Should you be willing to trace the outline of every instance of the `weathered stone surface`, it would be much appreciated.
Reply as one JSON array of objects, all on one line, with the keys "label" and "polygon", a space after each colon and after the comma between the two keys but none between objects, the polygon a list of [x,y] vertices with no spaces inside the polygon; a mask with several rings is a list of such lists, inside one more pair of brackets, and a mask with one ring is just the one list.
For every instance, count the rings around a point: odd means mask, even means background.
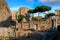
[{"label": "weathered stone surface", "polygon": [[6,1],[4,0],[0,0],[0,27],[3,25],[8,25],[10,20],[9,19],[9,18],[11,14],[10,13],[10,8],[9,10],[8,5]]},{"label": "weathered stone surface", "polygon": [[18,9],[20,10],[19,11],[18,14],[20,14],[25,15],[29,9],[30,8],[22,7]]},{"label": "weathered stone surface", "polygon": [[[21,7],[21,8],[20,7],[17,15],[22,14],[23,15],[26,16],[26,18],[23,19],[24,22],[26,22],[28,20],[29,16],[27,12],[30,9],[25,7]],[[28,17],[27,17],[28,16]]]}]

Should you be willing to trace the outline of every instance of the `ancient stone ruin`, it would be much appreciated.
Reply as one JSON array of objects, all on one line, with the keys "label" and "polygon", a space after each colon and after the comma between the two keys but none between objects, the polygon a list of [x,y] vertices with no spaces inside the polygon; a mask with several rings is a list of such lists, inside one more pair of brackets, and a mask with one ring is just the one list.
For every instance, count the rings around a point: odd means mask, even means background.
[{"label": "ancient stone ruin", "polygon": [[0,0],[0,27],[4,26],[2,27],[10,25],[9,24],[11,12],[10,14],[10,8],[9,10],[8,5],[6,1],[4,0]]}]

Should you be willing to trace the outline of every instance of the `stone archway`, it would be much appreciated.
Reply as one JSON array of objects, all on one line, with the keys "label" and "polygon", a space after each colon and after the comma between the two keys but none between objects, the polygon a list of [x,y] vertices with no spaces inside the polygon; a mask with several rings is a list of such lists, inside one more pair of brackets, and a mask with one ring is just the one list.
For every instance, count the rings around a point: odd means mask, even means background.
[{"label": "stone archway", "polygon": [[45,26],[42,25],[40,28],[42,30],[46,30]]},{"label": "stone archway", "polygon": [[57,26],[57,31],[60,31],[60,25]]},{"label": "stone archway", "polygon": [[34,30],[38,30],[38,24],[34,24]]}]

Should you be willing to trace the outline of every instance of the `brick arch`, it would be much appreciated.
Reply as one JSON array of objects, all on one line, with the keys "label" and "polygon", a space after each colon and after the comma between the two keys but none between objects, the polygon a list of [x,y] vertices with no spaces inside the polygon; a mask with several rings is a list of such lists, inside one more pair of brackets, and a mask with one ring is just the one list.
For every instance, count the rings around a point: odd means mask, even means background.
[{"label": "brick arch", "polygon": [[40,28],[42,30],[46,30],[45,26],[42,25]]}]

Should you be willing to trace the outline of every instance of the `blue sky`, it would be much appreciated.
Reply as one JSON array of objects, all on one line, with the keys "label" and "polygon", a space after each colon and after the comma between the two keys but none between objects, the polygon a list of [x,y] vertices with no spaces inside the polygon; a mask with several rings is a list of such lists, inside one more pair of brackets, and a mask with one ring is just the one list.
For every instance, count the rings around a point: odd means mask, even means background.
[{"label": "blue sky", "polygon": [[60,0],[6,0],[10,9],[12,10],[10,11],[18,11],[18,8],[23,7],[31,8],[31,9],[37,6],[45,5],[48,6],[49,6],[53,9],[49,12],[54,12],[54,10],[58,9],[56,10],[60,10]]}]

